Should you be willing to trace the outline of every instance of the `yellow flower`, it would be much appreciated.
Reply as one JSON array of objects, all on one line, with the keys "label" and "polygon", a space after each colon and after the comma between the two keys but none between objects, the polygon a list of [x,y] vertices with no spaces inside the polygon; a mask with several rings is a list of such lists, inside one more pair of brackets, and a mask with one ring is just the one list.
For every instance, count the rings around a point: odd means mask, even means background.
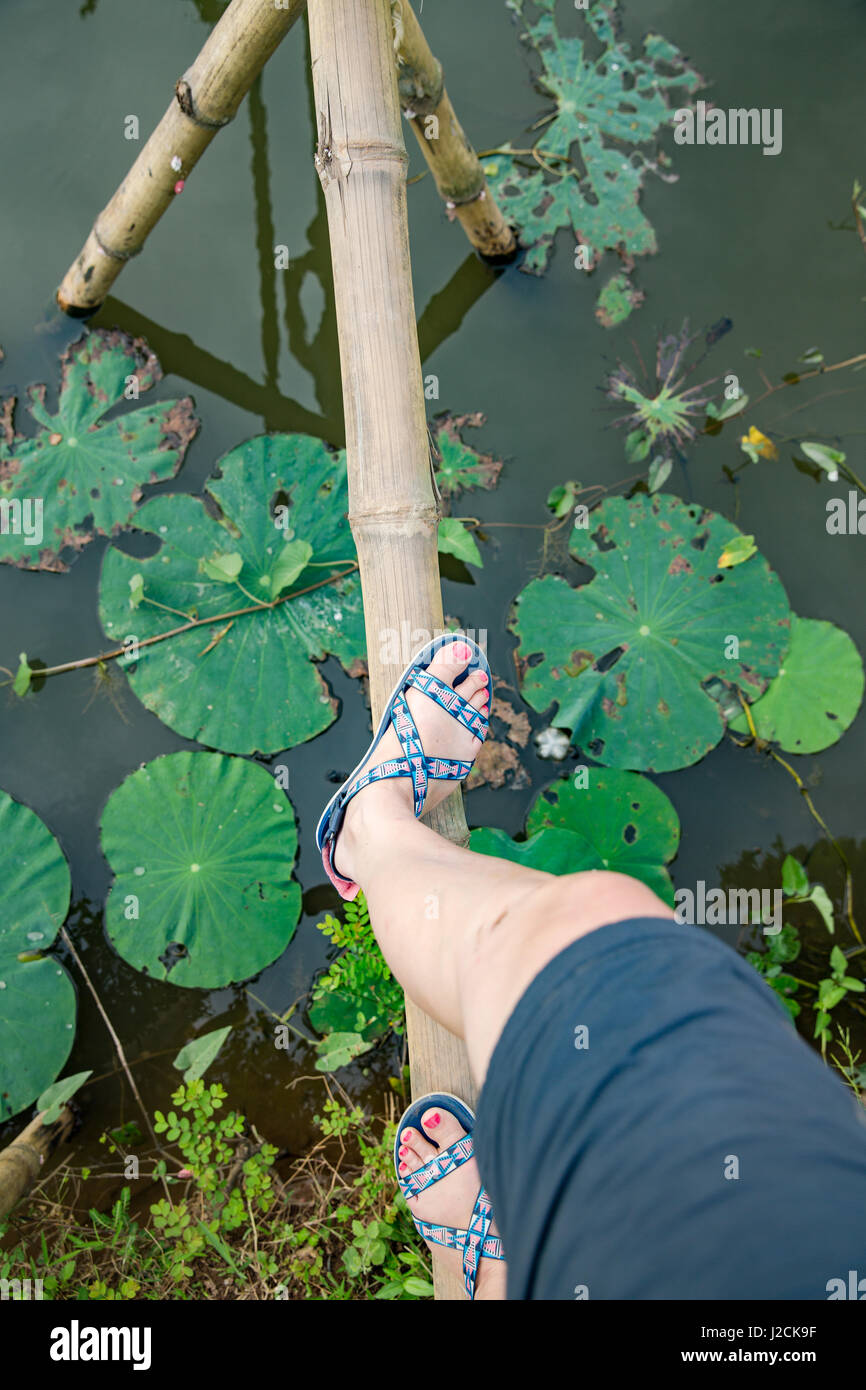
[{"label": "yellow flower", "polygon": [[778,459],[778,450],[771,440],[754,426],[750,426],[748,434],[741,437],[740,441],[741,447],[745,448],[746,452],[750,452],[748,445],[760,456],[772,460]]}]

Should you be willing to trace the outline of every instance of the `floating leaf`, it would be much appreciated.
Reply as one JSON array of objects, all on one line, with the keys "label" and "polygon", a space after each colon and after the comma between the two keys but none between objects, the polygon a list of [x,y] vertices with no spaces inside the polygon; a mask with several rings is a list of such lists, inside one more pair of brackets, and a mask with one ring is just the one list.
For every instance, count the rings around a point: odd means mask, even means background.
[{"label": "floating leaf", "polygon": [[556,517],[560,518],[570,513],[575,505],[580,488],[579,482],[570,480],[564,484],[554,487],[548,495],[546,504]]},{"label": "floating leaf", "polygon": [[102,846],[115,877],[106,908],[106,932],[118,952],[135,968],[178,985],[214,989],[253,977],[278,957],[289,943],[300,913],[301,889],[290,877],[298,843],[292,807],[266,770],[246,760],[208,753],[180,752],[155,759],[130,775],[110,796],[101,820]]},{"label": "floating leaf", "polygon": [[645,297],[644,292],[635,287],[627,274],[620,272],[612,276],[602,288],[597,299],[595,314],[597,320],[604,328],[613,328],[625,321],[635,309],[643,303]]},{"label": "floating leaf", "polygon": [[231,1025],[214,1030],[191,1041],[182,1048],[174,1060],[173,1066],[183,1072],[183,1080],[188,1083],[201,1078],[218,1054],[232,1029]]},{"label": "floating leaf", "polygon": [[846,456],[844,452],[816,442],[801,441],[800,448],[805,456],[828,474],[829,480],[834,481],[838,478],[839,468],[846,462]]},{"label": "floating leaf", "polygon": [[[346,514],[348,504],[344,456],[331,453],[317,440],[299,435],[271,435],[252,439],[228,453],[207,485],[208,497],[220,505],[222,518],[213,518],[201,500],[180,494],[150,500],[136,514],[135,526],[163,541],[158,553],[146,559],[134,558],[113,547],[106,553],[100,587],[100,615],[107,635],[125,639],[129,634],[129,578],[137,572],[143,575],[143,598],[134,618],[139,641],[182,625],[184,613],[203,619],[251,608],[251,596],[269,605],[294,571],[293,592],[283,601],[214,625],[197,628],[142,650],[128,678],[137,697],[175,732],[213,747],[234,753],[274,753],[314,737],[333,721],[337,707],[314,663],[334,654],[350,673],[366,652],[358,574],[324,583],[330,574],[344,573],[356,558]],[[235,585],[207,578],[200,566],[216,554],[241,556],[243,562]],[[285,541],[270,503],[282,496],[298,540]],[[299,559],[313,554],[315,562],[298,572]],[[217,628],[224,630],[220,641],[213,643]]]},{"label": "floating leaf", "polygon": [[484,425],[486,417],[480,412],[458,416],[445,414],[437,417],[431,431],[437,484],[442,495],[447,499],[454,498],[463,491],[481,488],[489,490],[496,486],[503,463],[491,455],[476,451],[462,439],[460,431],[465,428],[478,428]]},{"label": "floating leaf", "polygon": [[21,698],[26,694],[30,687],[33,672],[28,663],[26,653],[21,653],[19,657],[19,666],[16,672],[13,683],[13,693],[17,696]]},{"label": "floating leaf", "polygon": [[440,553],[453,555],[465,563],[483,567],[483,561],[474,536],[458,519],[449,517],[440,519],[438,531],[438,549]]},{"label": "floating leaf", "polygon": [[67,1101],[80,1089],[92,1074],[92,1070],[86,1070],[56,1082],[47,1088],[39,1097],[37,1101],[37,1109],[43,1112],[42,1117],[42,1124],[49,1125],[55,1123]]},{"label": "floating leaf", "polygon": [[672,462],[671,458],[657,458],[651,460],[648,476],[648,488],[650,493],[657,492],[663,485],[672,471]]},{"label": "floating leaf", "polygon": [[0,1121],[7,1119],[33,1102],[63,1069],[73,1044],[77,997],[71,978],[57,960],[39,953],[49,951],[67,914],[70,896],[70,879],[66,861],[54,837],[31,810],[0,791],[0,870],[4,907],[0,927]]},{"label": "floating leaf", "polygon": [[829,933],[834,934],[834,918],[833,905],[825,888],[820,883],[812,886],[809,893],[809,899],[819,912]]},{"label": "floating leaf", "polygon": [[139,572],[130,577],[128,582],[130,591],[129,600],[131,607],[136,608],[139,606],[143,597],[143,577]]},{"label": "floating leaf", "polygon": [[[753,704],[751,713],[759,739],[777,743],[785,751],[802,754],[819,752],[837,742],[853,721],[862,701],[864,690],[864,667],[856,646],[848,634],[829,622],[793,616],[791,642],[782,666],[762,697]],[[740,733],[750,733],[745,715],[732,721],[731,728]]]},{"label": "floating leaf", "polygon": [[[512,626],[521,641],[518,656],[523,698],[540,713],[557,706],[552,723],[572,731],[573,742],[607,765],[665,772],[694,763],[719,742],[726,725],[719,706],[701,687],[714,676],[741,688],[747,700],[755,700],[778,670],[789,641],[790,611],[782,585],[762,556],[725,574],[716,569],[716,555],[740,533],[723,517],[667,494],[609,499],[593,512],[594,533],[574,529],[570,544],[574,555],[597,571],[591,582],[574,589],[563,578],[551,575],[532,581],[520,594]],[[736,637],[738,656],[732,656],[731,636]]]},{"label": "floating leaf", "polygon": [[202,562],[202,570],[207,577],[217,583],[232,584],[236,581],[243,567],[243,558],[239,552],[232,552],[223,554],[217,553]]},{"label": "floating leaf", "polygon": [[666,795],[649,780],[634,773],[612,769],[586,768],[587,786],[579,786],[573,778],[559,780],[540,793],[530,809],[526,822],[527,841],[515,842],[501,830],[481,829],[472,831],[471,848],[477,852],[492,854],[547,872],[568,873],[591,869],[605,869],[631,875],[651,887],[665,902],[674,905],[673,888],[665,865],[676,855],[681,827],[675,810]]},{"label": "floating leaf", "polygon": [[[21,525],[0,535],[0,560],[25,568],[61,571],[69,568],[62,553],[79,550],[97,535],[114,534],[129,522],[144,485],[174,476],[198,427],[191,398],[163,401],[121,413],[107,422],[103,418],[111,408],[149,388],[162,376],[158,362],[141,339],[135,340],[118,331],[93,330],[66,349],[61,359],[61,383],[56,415],[46,409],[46,386],[29,388],[30,413],[41,427],[31,439],[16,432],[10,439],[0,435],[0,499],[21,507]],[[29,544],[22,525],[35,502],[41,507],[41,537]],[[36,536],[35,513],[30,511],[30,532]]]},{"label": "floating leaf", "polygon": [[302,540],[290,540],[285,543],[278,555],[277,561],[270,575],[270,590],[272,597],[276,598],[293,585],[307,566],[313,552],[310,544]]},{"label": "floating leaf", "polygon": [[771,440],[753,425],[749,429],[748,434],[740,438],[740,446],[753,462],[757,462],[759,456],[773,461],[778,458],[778,450]]},{"label": "floating leaf", "polygon": [[802,896],[809,890],[809,879],[804,867],[789,853],[785,858],[782,865],[782,888],[785,896]]},{"label": "floating leaf", "polygon": [[338,1032],[329,1034],[317,1044],[317,1060],[315,1064],[316,1069],[322,1071],[333,1071],[347,1065],[358,1056],[369,1050],[369,1045],[358,1032]]},{"label": "floating leaf", "polygon": [[[528,249],[521,268],[530,273],[543,274],[557,229],[571,227],[578,242],[588,248],[594,262],[605,249],[617,249],[624,258],[656,251],[656,237],[638,202],[647,170],[655,167],[644,152],[674,118],[664,89],[696,90],[703,82],[675,47],[653,33],[644,38],[642,55],[633,54],[631,46],[617,36],[614,10],[596,3],[585,15],[587,37],[561,37],[549,5],[524,33],[543,65],[537,81],[556,103],[552,121],[544,124],[537,141],[538,162],[510,154],[510,145],[497,155],[497,172],[491,176],[491,188],[509,223],[518,227],[522,244]],[[512,8],[525,19],[523,0],[512,0]],[[576,145],[580,156],[572,162],[571,151]]]},{"label": "floating leaf", "polygon": [[709,418],[719,422],[723,422],[742,413],[749,401],[748,395],[741,391],[738,397],[726,399],[718,406],[713,402],[708,402],[706,406],[706,413]]},{"label": "floating leaf", "polygon": [[718,568],[731,568],[743,564],[757,553],[757,547],[754,542],[754,536],[748,535],[739,535],[727,542],[717,562]]}]

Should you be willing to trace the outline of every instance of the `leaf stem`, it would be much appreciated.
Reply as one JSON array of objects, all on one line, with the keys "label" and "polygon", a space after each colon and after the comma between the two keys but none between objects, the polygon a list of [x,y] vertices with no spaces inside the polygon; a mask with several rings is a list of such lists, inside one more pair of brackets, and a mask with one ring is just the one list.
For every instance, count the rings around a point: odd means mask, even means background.
[{"label": "leaf stem", "polygon": [[[305,587],[267,602],[256,602],[250,606],[225,612],[208,617],[191,620],[178,627],[142,640],[138,644],[139,649],[151,646],[197,628],[256,612],[269,610],[281,605],[292,599],[317,589],[344,577],[358,569],[358,563],[353,561],[350,567]],[[126,646],[112,651],[51,667],[34,669],[34,675],[41,678],[90,667],[128,655]]]}]

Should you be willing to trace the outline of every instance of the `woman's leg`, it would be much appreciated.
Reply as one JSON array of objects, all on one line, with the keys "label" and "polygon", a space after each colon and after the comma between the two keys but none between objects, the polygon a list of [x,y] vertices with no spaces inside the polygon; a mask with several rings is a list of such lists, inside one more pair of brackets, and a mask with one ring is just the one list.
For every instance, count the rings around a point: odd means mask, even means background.
[{"label": "woman's leg", "polygon": [[[372,925],[386,960],[408,995],[432,1017],[465,1040],[472,1074],[480,1086],[497,1041],[517,1001],[544,966],[576,938],[600,926],[634,917],[672,917],[671,911],[643,884],[616,873],[588,872],[559,877],[456,847],[415,819],[408,778],[372,783],[349,804],[335,854],[339,872],[361,884],[368,902]],[[481,1179],[474,1159],[409,1201],[414,1217],[434,1224],[465,1228],[475,1203]],[[410,690],[407,697],[427,755],[469,760],[476,755],[480,743],[425,695]],[[432,1107],[421,1116],[420,1128],[401,1132],[401,1172],[414,1172],[437,1152],[463,1137],[464,1131],[449,1111]],[[505,1299],[505,1263],[484,1258],[479,1263],[475,1298],[482,1300]],[[450,684],[465,669],[471,651],[459,642],[440,650],[429,669]],[[489,696],[484,677],[475,673],[458,688],[475,707],[486,710]],[[401,753],[393,730],[379,748],[381,761]],[[450,792],[451,784],[432,784],[427,804],[434,805]],[[460,1264],[459,1254],[439,1250],[440,1258]]]},{"label": "woman's leg", "polygon": [[[480,1086],[499,1035],[520,996],[543,967],[573,940],[601,926],[634,917],[673,917],[673,913],[650,889],[631,877],[602,871],[556,876],[457,847],[414,818],[408,778],[372,783],[350,803],[335,853],[339,869],[362,886],[369,905],[372,925],[386,960],[411,999],[430,1016],[465,1040],[472,1074]],[[480,742],[422,693],[409,691],[408,701],[428,755],[467,759],[474,757]],[[458,643],[440,650],[430,669],[450,684],[465,669],[470,653]],[[481,677],[473,674],[471,687],[458,687],[477,709],[486,708],[488,693]],[[400,754],[393,730],[381,746],[381,759]],[[451,784],[432,784],[428,802],[434,804],[451,790]]]}]

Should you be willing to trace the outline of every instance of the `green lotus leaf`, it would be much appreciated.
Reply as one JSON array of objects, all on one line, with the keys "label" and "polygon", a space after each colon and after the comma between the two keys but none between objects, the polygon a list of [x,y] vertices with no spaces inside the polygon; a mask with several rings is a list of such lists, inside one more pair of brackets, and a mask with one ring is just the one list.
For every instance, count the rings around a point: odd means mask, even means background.
[{"label": "green lotus leaf", "polygon": [[0,528],[0,560],[26,569],[67,570],[65,555],[79,550],[97,535],[112,535],[129,522],[144,485],[174,477],[198,428],[191,398],[163,401],[104,419],[107,412],[124,400],[135,400],[161,377],[160,365],[141,339],[135,340],[118,331],[93,330],[66,349],[61,359],[61,381],[56,413],[47,410],[45,384],[29,388],[29,411],[41,428],[30,438],[10,429],[0,430],[0,503],[4,504],[3,524]]},{"label": "green lotus leaf", "polygon": [[[134,635],[140,642],[183,625],[185,617],[219,620],[142,648],[127,670],[132,689],[145,706],[177,733],[226,752],[271,754],[315,737],[335,719],[336,705],[314,663],[333,654],[352,675],[364,669],[365,635],[358,573],[346,572],[357,557],[347,521],[347,482],[344,456],[303,435],[277,435],[254,438],[231,450],[207,484],[205,500],[181,494],[151,499],[136,514],[135,527],[160,539],[161,549],[149,558],[134,558],[113,547],[106,554],[100,583],[100,616],[108,637],[123,641]],[[141,590],[132,582],[141,574]]]},{"label": "green lotus leaf", "polygon": [[[618,36],[616,6],[590,0],[584,37],[561,37],[551,5],[541,4],[538,19],[527,24],[523,35],[542,64],[537,82],[555,103],[552,121],[544,124],[536,141],[537,159],[511,155],[507,144],[486,169],[490,186],[508,221],[519,228],[521,242],[528,249],[522,268],[531,273],[544,273],[556,231],[569,226],[580,243],[588,248],[593,262],[608,248],[628,258],[656,251],[655,234],[638,203],[646,171],[653,166],[644,151],[673,120],[673,109],[665,92],[672,87],[691,94],[704,83],[675,47],[652,33],[644,39],[642,56]],[[525,19],[525,0],[509,0],[511,9]]]},{"label": "green lotus leaf", "polygon": [[531,582],[519,595],[512,626],[521,641],[518,656],[523,698],[539,712],[557,706],[551,722],[572,732],[572,741],[607,766],[662,772],[694,764],[719,742],[726,726],[722,708],[702,687],[711,681],[741,690],[747,701],[756,701],[779,669],[790,640],[790,609],[781,583],[760,553],[733,569],[719,570],[716,559],[740,532],[721,516],[663,493],[608,500],[592,513],[593,531],[572,529],[571,552],[596,571],[592,581],[575,589],[553,574]]},{"label": "green lotus leaf", "polygon": [[477,428],[483,426],[486,417],[480,412],[459,416],[446,414],[437,417],[430,432],[432,436],[437,487],[445,499],[454,498],[463,491],[481,488],[489,490],[496,486],[503,463],[490,455],[477,451],[464,441],[460,432],[465,428]]},{"label": "green lotus leaf", "polygon": [[76,994],[72,979],[56,959],[39,954],[50,949],[67,914],[70,900],[70,875],[61,847],[33,811],[0,791],[0,880],[3,884],[4,910],[0,928],[0,1122],[30,1105],[53,1082],[66,1063],[75,1036]]},{"label": "green lotus leaf", "polygon": [[667,796],[649,780],[633,772],[601,768],[584,769],[586,786],[573,777],[558,780],[538,794],[526,818],[526,841],[516,842],[500,830],[480,829],[471,832],[471,849],[498,856],[557,875],[591,869],[605,869],[631,875],[644,883],[668,904],[674,905],[673,887],[666,866],[677,853],[680,829],[676,811]]},{"label": "green lotus leaf", "polygon": [[180,752],[155,759],[127,777],[111,795],[101,818],[102,848],[115,876],[106,907],[106,931],[115,948],[134,968],[177,985],[212,989],[252,978],[281,955],[292,937],[300,914],[301,887],[290,878],[298,844],[292,807],[265,769],[243,759],[201,752]]},{"label": "green lotus leaf", "polygon": [[[791,642],[782,666],[762,697],[753,704],[751,713],[759,738],[776,743],[785,751],[802,754],[819,752],[838,741],[851,724],[860,707],[864,691],[864,671],[862,659],[851,637],[832,623],[793,616]],[[742,734],[750,731],[744,714],[732,721],[731,728]]]}]

